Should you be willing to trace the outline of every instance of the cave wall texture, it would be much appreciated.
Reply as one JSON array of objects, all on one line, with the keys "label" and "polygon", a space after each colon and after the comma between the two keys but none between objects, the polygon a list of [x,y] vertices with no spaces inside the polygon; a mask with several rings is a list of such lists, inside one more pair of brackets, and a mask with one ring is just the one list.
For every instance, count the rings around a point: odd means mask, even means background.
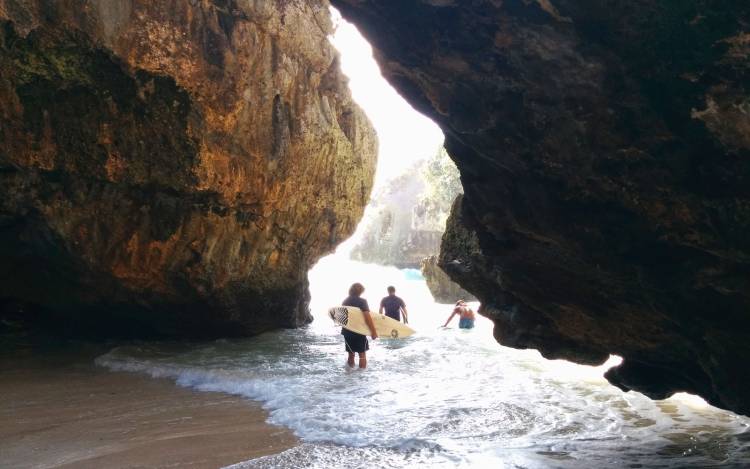
[{"label": "cave wall texture", "polygon": [[750,218],[750,3],[745,0],[389,0],[332,0],[344,17],[355,23],[372,44],[385,77],[419,110],[435,120],[446,134],[446,148],[460,169],[465,195],[456,202],[443,239],[440,263],[455,280],[482,300],[481,313],[494,320],[496,340],[511,347],[539,349],[547,358],[563,358],[585,364],[601,364],[612,353],[625,359],[605,375],[615,385],[661,399],[679,390],[699,394],[712,404],[750,416]]},{"label": "cave wall texture", "polygon": [[103,334],[246,335],[277,327],[295,327],[310,321],[306,273],[312,264],[353,232],[367,202],[371,188],[377,149],[375,133],[366,117],[352,101],[335,52],[327,39],[332,30],[327,1],[169,0],[0,0],[0,300],[4,311],[75,331],[90,329]]},{"label": "cave wall texture", "polygon": [[439,255],[432,255],[421,260],[420,269],[428,288],[432,296],[436,302],[446,304],[453,304],[462,299],[466,301],[478,301],[474,296],[452,280],[438,264]]}]

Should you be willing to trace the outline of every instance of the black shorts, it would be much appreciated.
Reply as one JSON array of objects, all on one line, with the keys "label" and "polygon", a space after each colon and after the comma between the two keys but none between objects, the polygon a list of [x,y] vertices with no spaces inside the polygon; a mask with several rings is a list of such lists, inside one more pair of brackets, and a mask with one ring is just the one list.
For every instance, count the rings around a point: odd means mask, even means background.
[{"label": "black shorts", "polygon": [[360,353],[365,352],[369,349],[369,344],[366,336],[346,330],[347,329],[342,329],[342,335],[344,336],[345,344],[345,350],[348,352]]}]

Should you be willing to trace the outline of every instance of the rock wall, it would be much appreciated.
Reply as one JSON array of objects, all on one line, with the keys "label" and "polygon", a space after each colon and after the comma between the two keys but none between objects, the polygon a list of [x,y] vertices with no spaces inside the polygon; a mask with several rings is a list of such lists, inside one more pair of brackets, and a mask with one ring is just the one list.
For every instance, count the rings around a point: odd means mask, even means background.
[{"label": "rock wall", "polygon": [[455,207],[442,246],[441,267],[482,301],[482,313],[494,320],[497,341],[515,348],[538,348],[545,356],[599,365],[612,353],[624,357],[623,363],[605,375],[615,385],[661,399],[678,390],[699,394],[716,406],[750,414],[750,223],[750,2],[695,0],[540,0],[418,1],[332,0],[333,4],[370,39],[385,77],[417,108],[438,122],[447,137],[445,145],[461,172],[465,195]]},{"label": "rock wall", "polygon": [[309,267],[353,232],[370,194],[376,156],[376,135],[363,113],[352,101],[335,52],[326,38],[332,31],[327,2],[302,0],[274,1],[224,0],[0,0],[0,300],[6,313],[76,331],[90,330],[105,334],[246,335],[277,327],[295,327],[310,321],[306,274]]},{"label": "rock wall", "polygon": [[438,264],[438,255],[432,255],[421,260],[420,268],[421,272],[432,295],[436,302],[446,304],[453,304],[460,299],[468,301],[477,301],[473,295],[462,288],[450,278]]}]

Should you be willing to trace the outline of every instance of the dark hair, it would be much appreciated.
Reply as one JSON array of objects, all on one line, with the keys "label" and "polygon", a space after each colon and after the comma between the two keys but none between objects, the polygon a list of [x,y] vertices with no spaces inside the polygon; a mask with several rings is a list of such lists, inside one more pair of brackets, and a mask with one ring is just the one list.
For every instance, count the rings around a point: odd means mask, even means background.
[{"label": "dark hair", "polygon": [[364,286],[362,284],[358,283],[353,283],[355,284],[352,284],[349,290],[349,295],[359,297],[365,290]]},{"label": "dark hair", "polygon": [[455,305],[458,306],[461,304],[465,304],[465,301],[463,299],[459,299],[456,303]]},{"label": "dark hair", "polygon": [[388,292],[391,293],[395,293],[396,288],[392,286],[388,286],[387,289]]}]

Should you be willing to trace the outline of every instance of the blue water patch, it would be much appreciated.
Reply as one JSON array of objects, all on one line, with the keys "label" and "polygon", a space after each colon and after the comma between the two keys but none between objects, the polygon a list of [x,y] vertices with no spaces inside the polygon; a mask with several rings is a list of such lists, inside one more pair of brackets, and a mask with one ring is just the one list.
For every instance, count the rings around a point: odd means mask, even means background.
[{"label": "blue water patch", "polygon": [[402,269],[402,271],[406,280],[420,281],[424,281],[425,280],[420,270],[418,269]]}]

